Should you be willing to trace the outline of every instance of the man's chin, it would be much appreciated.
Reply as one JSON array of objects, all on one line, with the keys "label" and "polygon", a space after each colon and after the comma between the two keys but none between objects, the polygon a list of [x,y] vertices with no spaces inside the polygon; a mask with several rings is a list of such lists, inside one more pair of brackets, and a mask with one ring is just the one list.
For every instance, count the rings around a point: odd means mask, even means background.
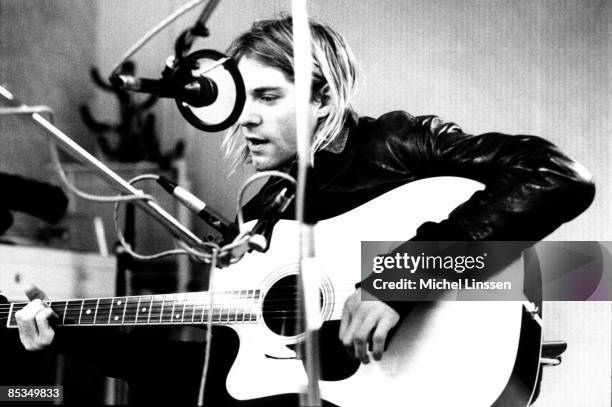
[{"label": "man's chin", "polygon": [[254,168],[257,172],[264,171],[275,170],[284,171],[287,169],[292,161],[290,160],[282,161],[276,160],[266,159],[262,157],[255,157],[251,156],[251,161],[250,163]]},{"label": "man's chin", "polygon": [[273,164],[266,160],[258,160],[254,159],[256,160],[252,160],[251,164],[254,166],[255,170],[259,172],[262,171],[272,170],[276,168]]}]

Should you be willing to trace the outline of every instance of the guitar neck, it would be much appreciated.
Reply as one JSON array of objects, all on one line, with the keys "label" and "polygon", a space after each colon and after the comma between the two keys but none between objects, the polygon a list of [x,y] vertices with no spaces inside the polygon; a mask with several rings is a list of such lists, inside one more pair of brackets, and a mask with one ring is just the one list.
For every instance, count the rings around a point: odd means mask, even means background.
[{"label": "guitar neck", "polygon": [[[136,296],[110,297],[45,302],[59,317],[56,325],[65,326],[111,326],[170,325],[194,325],[206,323],[211,312],[213,322],[230,324],[256,322],[259,315],[259,290],[221,291],[214,293],[212,306],[209,292]],[[0,321],[7,321],[6,326],[10,328],[17,327],[15,313],[25,307],[28,303],[14,303],[0,307]]]}]

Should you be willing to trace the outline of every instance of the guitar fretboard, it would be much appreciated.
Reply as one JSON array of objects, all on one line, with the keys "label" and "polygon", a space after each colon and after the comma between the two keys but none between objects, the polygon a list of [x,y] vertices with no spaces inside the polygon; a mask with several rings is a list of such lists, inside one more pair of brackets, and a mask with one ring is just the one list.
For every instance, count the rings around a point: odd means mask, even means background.
[{"label": "guitar fretboard", "polygon": [[[194,325],[206,323],[211,311],[213,323],[235,323],[256,322],[258,318],[258,303],[260,294],[259,290],[234,291],[216,292],[213,299],[214,303],[211,309],[209,292],[199,292],[195,293],[97,298],[46,302],[55,312],[59,318],[58,325],[73,326],[146,325]],[[9,310],[0,310],[0,319],[8,316],[7,327],[17,327],[15,313],[26,306],[28,302],[11,304]]]}]

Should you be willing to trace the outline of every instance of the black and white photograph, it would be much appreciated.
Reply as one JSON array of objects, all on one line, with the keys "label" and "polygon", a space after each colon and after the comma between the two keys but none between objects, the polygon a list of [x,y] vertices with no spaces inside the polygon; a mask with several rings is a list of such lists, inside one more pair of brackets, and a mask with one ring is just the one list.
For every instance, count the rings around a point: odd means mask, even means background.
[{"label": "black and white photograph", "polygon": [[115,405],[397,407],[612,407],[612,133],[612,2],[603,0],[0,0],[0,405]]}]

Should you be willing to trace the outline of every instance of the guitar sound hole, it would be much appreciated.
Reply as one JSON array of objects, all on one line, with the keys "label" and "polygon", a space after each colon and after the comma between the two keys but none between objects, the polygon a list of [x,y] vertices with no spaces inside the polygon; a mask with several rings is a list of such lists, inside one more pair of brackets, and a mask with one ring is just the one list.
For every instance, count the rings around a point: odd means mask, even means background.
[{"label": "guitar sound hole", "polygon": [[[263,319],[267,327],[276,334],[283,336],[292,336],[300,334],[304,332],[303,325],[303,319],[301,313],[298,309],[298,300],[297,296],[298,290],[298,284],[297,275],[293,274],[282,278],[275,282],[266,294],[263,302],[262,313]],[[323,305],[323,296],[321,292],[320,297],[320,304]]]}]

